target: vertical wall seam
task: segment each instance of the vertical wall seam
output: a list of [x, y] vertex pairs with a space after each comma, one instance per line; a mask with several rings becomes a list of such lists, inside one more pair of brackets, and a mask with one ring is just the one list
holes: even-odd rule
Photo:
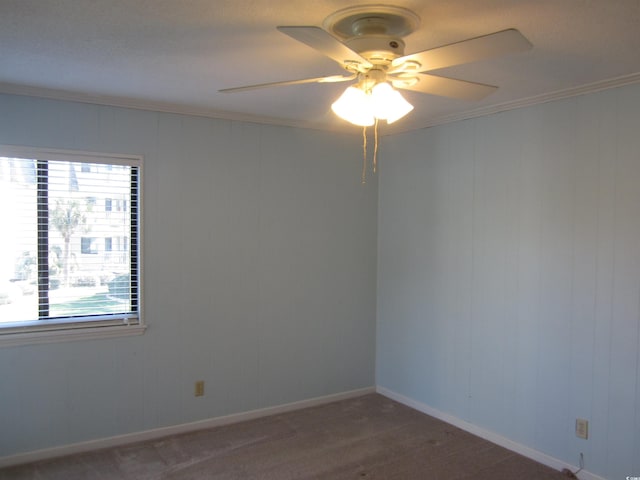
[[470, 290], [469, 313], [468, 343], [469, 359], [467, 385], [467, 410], [470, 406], [472, 396], [471, 385], [473, 358], [473, 336], [475, 304], [475, 287], [476, 265], [476, 241], [477, 187], [477, 130], [478, 120], [472, 119], [473, 125], [472, 154], [473, 169], [472, 174], [472, 203], [470, 207], [471, 213], [471, 257]]
[[604, 446], [605, 450], [605, 456], [606, 470], [609, 471], [609, 433], [610, 429], [608, 420], [611, 415], [610, 411], [611, 405], [611, 373], [613, 342], [613, 327], [615, 320], [615, 298], [616, 276], [617, 257], [618, 231], [618, 220], [619, 200], [618, 195], [619, 159], [618, 145], [619, 141], [618, 124], [619, 126], [619, 106], [618, 104], [619, 98], [617, 94], [615, 96], [615, 123], [614, 127], [615, 137], [615, 143], [613, 159], [613, 190], [612, 194], [613, 202], [613, 222], [612, 231], [613, 235], [612, 250], [612, 265], [611, 292], [608, 333], [608, 365], [607, 388], [607, 417]]

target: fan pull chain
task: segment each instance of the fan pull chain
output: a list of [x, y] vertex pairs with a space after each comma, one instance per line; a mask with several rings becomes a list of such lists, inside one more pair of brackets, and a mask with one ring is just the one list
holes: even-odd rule
[[[362, 185], [366, 184], [367, 155], [367, 129], [366, 125], [363, 129], [363, 161], [361, 181]], [[376, 117], [374, 127], [374, 146], [372, 163], [373, 167], [373, 173], [376, 174], [377, 172], [377, 165], [378, 143], [378, 120]]]
[[367, 144], [366, 127], [367, 126], [363, 127], [363, 161], [362, 174], [361, 183], [364, 185], [366, 182], [366, 176], [367, 154]]
[[373, 173], [376, 174], [377, 172], [377, 162], [378, 140], [378, 118], [375, 119], [374, 130], [374, 144], [373, 165]]

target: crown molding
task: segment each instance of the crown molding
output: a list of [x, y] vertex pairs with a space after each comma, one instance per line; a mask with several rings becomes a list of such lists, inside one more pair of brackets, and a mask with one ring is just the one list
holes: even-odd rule
[[610, 89], [632, 84], [640, 83], [640, 72], [592, 83], [516, 100], [494, 105], [487, 106], [454, 114], [437, 117], [428, 120], [422, 123], [418, 126], [414, 124], [409, 128], [402, 130], [394, 130], [391, 134], [403, 133], [469, 119], [536, 105]]
[[125, 108], [173, 114], [189, 115], [233, 121], [310, 129], [339, 131], [344, 130], [335, 125], [333, 126], [322, 125], [316, 122], [295, 120], [218, 110], [212, 108], [199, 106], [115, 96], [83, 93], [60, 89], [55, 89], [0, 82], [0, 94], [35, 97], [61, 101], [67, 101], [105, 106]]
[[[227, 111], [221, 111], [207, 107], [146, 100], [115, 96], [91, 94], [0, 82], [0, 94], [19, 95], [116, 107], [129, 108], [166, 113], [191, 115], [219, 119], [252, 123], [330, 131], [343, 133], [351, 126], [340, 122], [326, 124], [310, 121], [291, 120]], [[405, 127], [398, 125], [379, 133], [383, 136], [403, 133], [488, 115], [587, 94], [640, 82], [640, 72], [591, 83], [494, 105], [490, 105], [450, 115], [439, 116], [419, 123], [404, 122]]]

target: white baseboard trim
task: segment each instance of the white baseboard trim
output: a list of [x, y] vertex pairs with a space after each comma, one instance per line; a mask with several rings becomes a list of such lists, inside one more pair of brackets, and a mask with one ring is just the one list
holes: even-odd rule
[[168, 436], [186, 433], [199, 430], [221, 426], [320, 405], [361, 396], [376, 392], [375, 387], [367, 387], [340, 393], [328, 395], [280, 405], [269, 407], [193, 422], [105, 438], [98, 439], [77, 443], [0, 457], [0, 468], [22, 464], [96, 450], [157, 439]]
[[[564, 467], [576, 472], [579, 467], [574, 466], [534, 449], [514, 441], [454, 416], [431, 407], [423, 403], [397, 393], [384, 387], [377, 386], [376, 391], [380, 394], [428, 415], [432, 416], [500, 446], [557, 470], [561, 471]], [[606, 480], [604, 478], [584, 470], [581, 470], [577, 476], [582, 480]]]

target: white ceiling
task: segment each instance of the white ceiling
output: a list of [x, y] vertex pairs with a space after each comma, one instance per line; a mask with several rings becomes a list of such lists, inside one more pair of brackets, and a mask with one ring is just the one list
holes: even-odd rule
[[[354, 128], [331, 114], [330, 105], [344, 89], [346, 84], [315, 84], [273, 88], [232, 94], [218, 93], [218, 89], [267, 82], [305, 78], [343, 73], [338, 64], [276, 30], [277, 25], [320, 25], [332, 12], [349, 6], [368, 4], [372, 1], [212, 0], [0, 0], [0, 92], [34, 95], [274, 123], [333, 129]], [[407, 54], [510, 28], [517, 28], [534, 46], [530, 52], [430, 72], [456, 78], [500, 86], [499, 90], [481, 101], [460, 101], [407, 91], [406, 96], [416, 109], [386, 132], [410, 130], [456, 119], [640, 80], [640, 0], [391, 0], [386, 3], [409, 8], [422, 18], [419, 29], [405, 38]]]

